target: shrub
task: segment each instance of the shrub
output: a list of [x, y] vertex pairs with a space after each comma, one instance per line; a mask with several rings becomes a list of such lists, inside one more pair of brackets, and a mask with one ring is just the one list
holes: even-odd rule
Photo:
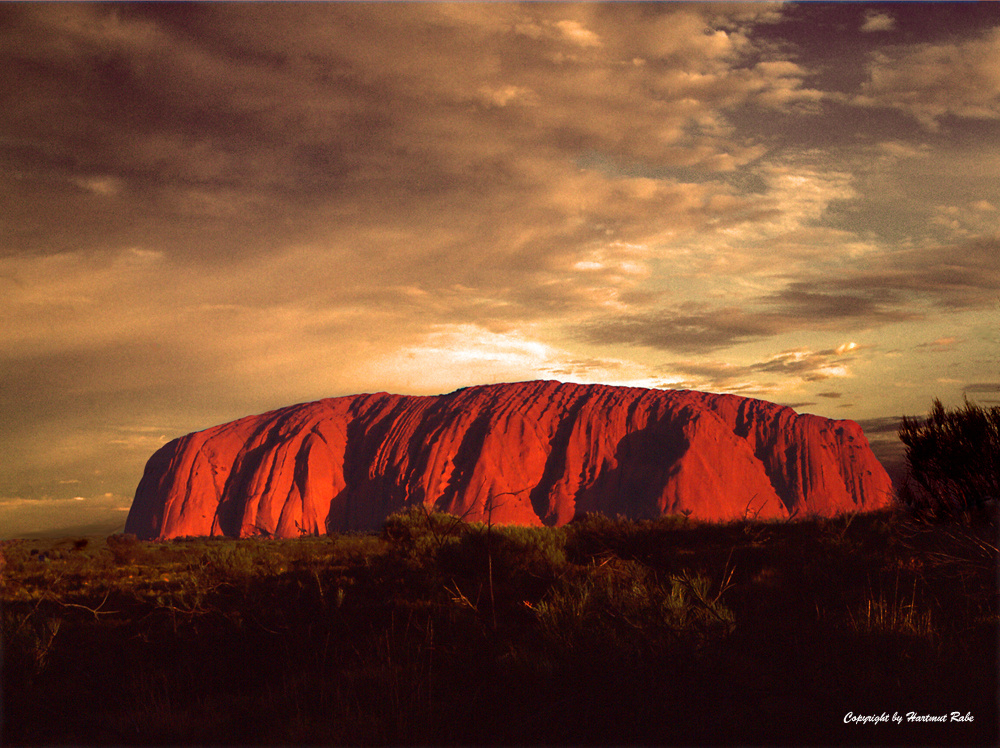
[[443, 547], [438, 557], [440, 571], [453, 582], [463, 580], [485, 582], [492, 591], [495, 586], [496, 600], [520, 604], [524, 598], [537, 599], [562, 572], [566, 566], [563, 532], [555, 528], [504, 526], [490, 528], [474, 523], [458, 541]]
[[53, 650], [56, 638], [62, 626], [63, 620], [59, 615], [39, 609], [37, 605], [30, 611], [17, 611], [5, 608], [0, 616], [0, 631], [4, 643], [5, 665], [29, 678], [43, 671]]
[[279, 551], [279, 546], [270, 541], [263, 541], [256, 539], [242, 539], [232, 542], [222, 543], [212, 546], [201, 554], [200, 565], [204, 570], [213, 572], [224, 581], [248, 583], [257, 578], [271, 576], [277, 573], [282, 566], [282, 557]]
[[900, 500], [919, 513], [933, 517], [955, 516], [981, 507], [989, 500], [1000, 498], [1000, 406], [988, 409], [966, 402], [963, 408], [947, 411], [940, 400], [935, 400], [932, 410], [926, 419], [904, 417], [898, 431], [898, 436], [905, 446], [909, 472], [907, 483], [901, 493]]
[[637, 522], [623, 517], [612, 518], [598, 513], [588, 513], [575, 518], [564, 529], [566, 533], [566, 553], [573, 562], [586, 564], [593, 558], [611, 553], [621, 558], [635, 558], [640, 550], [643, 535]]
[[407, 510], [399, 512], [388, 517], [383, 525], [382, 538], [405, 552], [416, 555], [434, 554], [444, 546], [461, 536], [467, 530], [467, 525], [458, 517], [442, 512], [430, 512], [424, 505], [417, 505]]
[[135, 535], [131, 534], [116, 534], [108, 537], [106, 542], [108, 549], [112, 554], [114, 561], [116, 565], [128, 565], [136, 563], [143, 554], [144, 550], [142, 545]]
[[706, 577], [685, 572], [661, 578], [654, 570], [638, 562], [610, 559], [604, 563], [591, 565], [585, 572], [566, 579], [534, 607], [543, 632], [549, 640], [565, 649], [594, 652], [603, 648], [623, 654], [661, 654], [678, 643], [686, 649], [694, 649], [730, 634], [734, 624], [733, 613], [720, 599], [728, 588], [728, 581], [716, 586]]
[[503, 538], [511, 552], [516, 554], [515, 562], [519, 567], [527, 569], [530, 574], [546, 577], [560, 574], [567, 562], [565, 547], [566, 535], [559, 529], [551, 527], [528, 527], [511, 525], [494, 528], [494, 532]]
[[[8, 572], [18, 572], [22, 571], [27, 560], [32, 558], [32, 552], [27, 548], [22, 540], [7, 540], [5, 541], [0, 541], [0, 572], [4, 572], [5, 568]], [[37, 551], [33, 551], [34, 555], [37, 555]]]

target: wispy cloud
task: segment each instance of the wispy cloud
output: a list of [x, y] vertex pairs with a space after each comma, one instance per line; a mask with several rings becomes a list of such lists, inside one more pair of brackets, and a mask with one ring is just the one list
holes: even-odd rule
[[[857, 360], [861, 349], [857, 345], [848, 343], [833, 349], [813, 350], [804, 348], [782, 351], [763, 360], [742, 364], [720, 361], [704, 361], [682, 360], [673, 362], [669, 365], [671, 369], [686, 377], [688, 385], [707, 390], [747, 393], [774, 393], [788, 388], [788, 381], [810, 383], [851, 377], [851, 364]], [[815, 393], [821, 397], [840, 397], [840, 393]]]
[[956, 343], [960, 342], [959, 339], [953, 336], [943, 337], [927, 343], [920, 343], [915, 346], [915, 350], [933, 352], [937, 353], [946, 352], [952, 349]]

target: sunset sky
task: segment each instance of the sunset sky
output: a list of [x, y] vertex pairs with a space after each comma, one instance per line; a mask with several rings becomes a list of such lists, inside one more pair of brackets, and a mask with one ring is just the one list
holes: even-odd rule
[[169, 439], [225, 421], [297, 402], [363, 392], [438, 394], [473, 384], [541, 378], [735, 393], [792, 405], [797, 411], [860, 421], [884, 454], [899, 415], [925, 415], [934, 399], [1000, 404], [1000, 4], [627, 4], [3, 4], [0, 13], [0, 535], [123, 522], [147, 457]]

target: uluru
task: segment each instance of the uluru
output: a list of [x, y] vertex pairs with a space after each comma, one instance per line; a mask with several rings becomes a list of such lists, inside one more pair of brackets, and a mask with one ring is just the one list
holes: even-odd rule
[[409, 396], [381, 393], [329, 398], [244, 418], [187, 435], [166, 444], [149, 459], [128, 516], [125, 531], [149, 540], [190, 536], [285, 537], [379, 528], [388, 515], [418, 504], [473, 520], [507, 524], [560, 526], [587, 512], [641, 519], [677, 513], [707, 521], [726, 521], [750, 515], [765, 518], [820, 516], [882, 508], [891, 502], [892, 484], [857, 422], [797, 413], [789, 407], [736, 395], [534, 381], [469, 387], [441, 396]]

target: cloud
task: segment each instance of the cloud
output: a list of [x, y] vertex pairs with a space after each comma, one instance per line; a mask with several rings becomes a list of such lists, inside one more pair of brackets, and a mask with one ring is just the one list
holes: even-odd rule
[[895, 47], [874, 54], [867, 70], [867, 79], [856, 102], [864, 105], [895, 108], [910, 114], [929, 130], [936, 130], [945, 116], [981, 119], [1000, 119], [1000, 69], [996, 64], [1000, 51], [1000, 26], [984, 30], [973, 38]]
[[866, 11], [864, 17], [864, 21], [861, 27], [861, 31], [865, 33], [893, 31], [896, 27], [896, 22], [894, 17], [890, 14], [877, 11]]
[[921, 351], [933, 352], [937, 353], [950, 351], [959, 340], [959, 339], [953, 336], [942, 337], [930, 342], [917, 344], [915, 347], [916, 350]]
[[792, 332], [859, 328], [919, 317], [918, 312], [895, 308], [879, 297], [877, 287], [839, 292], [805, 281], [795, 281], [779, 292], [749, 300], [745, 307], [713, 306], [695, 303], [649, 312], [629, 313], [597, 317], [579, 326], [582, 336], [590, 342], [608, 345], [617, 344], [636, 345], [688, 353], [702, 353]]
[[[7, 82], [10, 101], [32, 102], [15, 134], [33, 161], [41, 157], [75, 184], [119, 186], [158, 204], [172, 201], [187, 213], [202, 199], [221, 198], [259, 213], [288, 207], [288, 200], [332, 198], [362, 205], [373, 191], [385, 198], [430, 198], [452, 184], [457, 191], [478, 171], [528, 146], [548, 148], [550, 160], [569, 144], [629, 157], [690, 160], [690, 152], [703, 152], [699, 162], [709, 168], [731, 168], [746, 147], [702, 133], [700, 123], [717, 119], [716, 106], [776, 95], [791, 100], [804, 72], [790, 62], [763, 62], [748, 70], [738, 64], [755, 51], [746, 32], [730, 21], [740, 13], [702, 8], [616, 9], [614, 13], [584, 7], [484, 5], [463, 10], [424, 5], [399, 13], [376, 7], [259, 7], [249, 14], [222, 7], [188, 9], [79, 7], [62, 14], [44, 10], [21, 11], [7, 47], [15, 70]], [[35, 123], [31, 111], [53, 113], [75, 92], [82, 92], [76, 110]], [[636, 15], [648, 16], [636, 36]], [[85, 125], [99, 128], [82, 138]]]
[[145, 455], [150, 455], [170, 440], [166, 434], [169, 429], [150, 427], [126, 427], [121, 429], [119, 434], [114, 438], [108, 439], [107, 444], [118, 446], [128, 450], [136, 450]]
[[859, 195], [852, 186], [852, 174], [805, 161], [791, 160], [787, 162], [769, 162], [760, 165], [756, 172], [766, 187], [756, 206], [759, 213], [737, 226], [727, 229], [725, 233], [739, 241], [779, 240], [790, 246], [802, 240], [823, 218], [834, 203], [855, 198]]
[[863, 428], [866, 434], [870, 439], [874, 437], [881, 437], [895, 440], [901, 420], [900, 416], [883, 417], [866, 419], [859, 421]]
[[793, 280], [783, 289], [762, 299], [772, 311], [768, 313], [776, 320], [780, 320], [784, 329], [829, 329], [831, 324], [838, 325], [852, 324], [864, 326], [914, 318], [918, 316], [917, 312], [898, 308], [900, 298], [890, 292], [880, 293], [874, 284], [869, 285], [862, 280], [838, 283], [823, 279]]
[[469, 324], [443, 327], [428, 333], [420, 343], [402, 349], [367, 365], [372, 370], [371, 378], [407, 390], [417, 387], [421, 391], [439, 392], [469, 382], [481, 382], [486, 383], [537, 378], [554, 360], [554, 351], [547, 345], [527, 338], [517, 330], [504, 333], [492, 332]]
[[585, 358], [540, 341], [529, 332], [518, 330], [495, 332], [471, 324], [439, 325], [413, 344], [366, 363], [358, 374], [401, 391], [436, 394], [474, 383], [485, 383], [547, 379], [585, 383], [606, 383], [630, 386], [655, 387], [664, 379], [651, 369], [632, 361], [610, 358]]
[[935, 205], [929, 223], [936, 228], [943, 228], [951, 237], [966, 239], [978, 237], [996, 230], [997, 222], [997, 210], [988, 200], [981, 199], [962, 204]]
[[0, 497], [0, 538], [4, 539], [27, 536], [38, 532], [40, 528], [47, 528], [56, 536], [60, 530], [67, 532], [100, 532], [108, 534], [122, 528], [132, 498], [109, 493], [92, 496], [76, 496], [64, 499], [49, 498], [35, 499], [20, 497]]
[[1000, 382], [981, 382], [967, 385], [962, 390], [964, 397], [970, 398], [975, 402], [979, 402], [986, 406], [1000, 406]]
[[845, 363], [830, 360], [835, 351], [825, 351], [815, 352], [804, 349], [787, 351], [778, 354], [768, 361], [753, 366], [752, 371], [759, 372], [793, 374], [800, 377], [806, 381], [820, 381], [832, 378], [838, 378], [847, 376], [849, 371]]
[[[958, 245], [921, 247], [884, 254], [868, 268], [828, 284], [843, 293], [858, 294], [878, 306], [877, 299], [880, 289], [885, 299], [885, 307], [894, 307], [901, 312], [909, 306], [915, 309], [920, 301], [948, 310], [985, 308], [995, 303], [1000, 286], [1000, 236], [984, 236]], [[814, 281], [807, 285], [814, 287], [820, 285]]]
[[783, 289], [766, 298], [766, 302], [779, 310], [780, 318], [798, 320], [806, 326], [822, 326], [826, 320], [848, 321], [855, 320], [872, 324], [919, 317], [925, 313], [926, 305], [952, 311], [987, 308], [994, 303], [1000, 290], [1000, 238], [983, 237], [966, 243], [950, 246], [935, 246], [884, 252], [870, 258], [864, 267], [845, 268], [835, 277], [803, 275], [793, 280]]
[[991, 383], [981, 383], [969, 384], [962, 390], [967, 393], [1000, 393], [1000, 383], [996, 382]]
[[[728, 172], [761, 157], [763, 147], [733, 137], [718, 109], [787, 90], [806, 73], [798, 65], [781, 60], [742, 64], [755, 53], [747, 26], [760, 11], [694, 7], [604, 9], [583, 7], [482, 5], [471, 8], [416, 6], [401, 14], [370, 6], [258, 6], [248, 15], [220, 6], [162, 8], [78, 6], [65, 16], [43, 9], [17, 11], [18, 24], [10, 42], [14, 73], [5, 80], [10, 100], [33, 101], [33, 110], [54, 113], [79, 90], [77, 108], [35, 124], [27, 117], [5, 123], [10, 141], [23, 146], [11, 154], [29, 177], [6, 185], [5, 198], [30, 207], [17, 223], [25, 247], [38, 252], [105, 257], [128, 246], [157, 252], [176, 275], [208, 278], [240, 261], [256, 296], [270, 293], [271, 258], [255, 273], [254, 258], [310, 254], [303, 267], [283, 275], [283, 294], [304, 298], [325, 280], [331, 293], [358, 297], [359, 278], [381, 287], [391, 275], [405, 276], [416, 288], [447, 298], [445, 284], [475, 289], [481, 298], [494, 298], [516, 317], [602, 304], [635, 287], [644, 259], [629, 272], [581, 273], [563, 283], [566, 268], [586, 269], [596, 255], [684, 235], [751, 206], [720, 179], [622, 173], [634, 164], [683, 167], [712, 175]], [[198, 279], [185, 295], [209, 304], [232, 290]], [[581, 152], [600, 154], [606, 167], [579, 169]], [[660, 31], [634, 34], [636, 14]]]
[[990, 308], [1000, 294], [1000, 240], [990, 236], [956, 246], [939, 246], [879, 253], [862, 266], [836, 266], [824, 272], [803, 270], [785, 279], [784, 285], [776, 290], [748, 297], [741, 306], [719, 306], [697, 301], [648, 311], [634, 311], [597, 315], [577, 326], [581, 336], [592, 343], [636, 345], [681, 352], [706, 352], [790, 332], [859, 329], [924, 318], [930, 308], [949, 311]]
[[896, 141], [885, 141], [877, 144], [878, 148], [885, 153], [895, 158], [926, 158], [930, 153], [930, 147], [925, 144], [916, 145], [911, 143]]
[[744, 342], [774, 335], [781, 331], [781, 320], [757, 315], [737, 307], [711, 307], [694, 303], [647, 313], [630, 313], [600, 318], [581, 325], [581, 333], [591, 343], [607, 345], [629, 344], [689, 353], [705, 353]]
[[583, 26], [579, 21], [564, 19], [565, 20], [556, 21], [554, 25], [559, 31], [562, 37], [582, 47], [597, 47], [601, 46], [601, 41], [597, 34]]
[[[684, 378], [683, 386], [692, 388], [751, 395], [768, 395], [772, 397], [791, 388], [797, 387], [797, 383], [811, 383], [852, 377], [850, 364], [858, 360], [859, 345], [845, 344], [836, 348], [816, 350], [801, 348], [782, 351], [763, 360], [741, 364], [720, 361], [692, 360], [672, 361], [667, 368]], [[815, 393], [823, 398], [840, 398], [840, 392]], [[814, 403], [799, 402], [797, 408]]]

